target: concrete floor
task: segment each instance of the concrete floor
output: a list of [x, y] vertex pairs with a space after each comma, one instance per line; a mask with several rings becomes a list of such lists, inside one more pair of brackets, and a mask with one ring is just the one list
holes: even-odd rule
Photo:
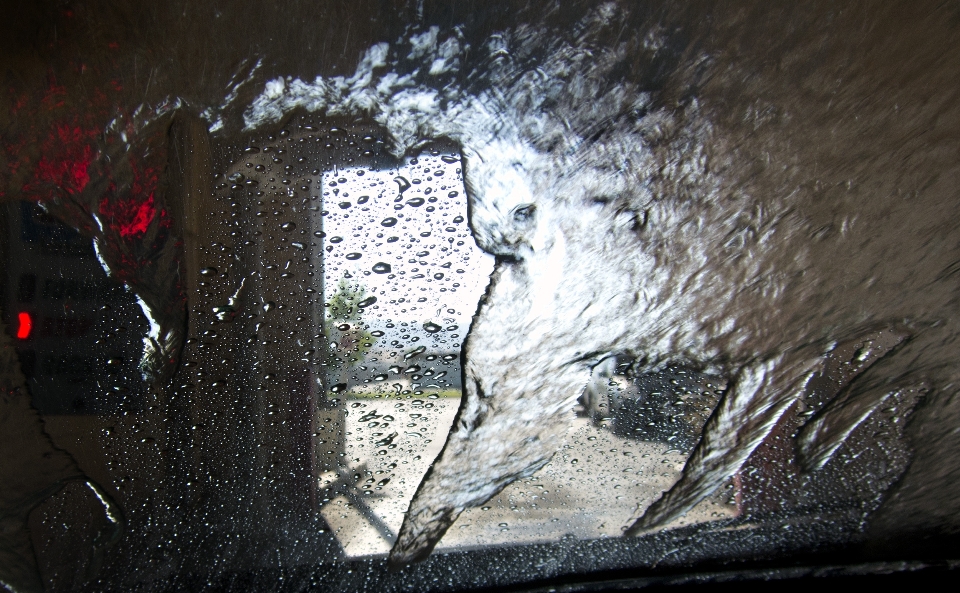
[[[687, 455], [663, 443], [632, 440], [617, 437], [603, 425], [598, 426], [585, 418], [577, 418], [557, 456], [534, 476], [511, 485], [481, 508], [467, 509], [437, 546], [437, 551], [475, 547], [556, 541], [565, 537], [588, 539], [618, 536], [637, 515], [678, 479]], [[356, 486], [331, 499], [320, 511], [343, 547], [346, 558], [386, 555], [402, 522], [403, 515], [423, 475], [441, 449], [460, 402], [455, 397], [432, 400], [348, 400], [346, 457], [350, 460], [348, 471], [341, 470], [340, 482], [360, 476]], [[738, 512], [731, 484], [666, 528], [734, 517]], [[320, 477], [320, 485], [336, 483], [339, 477], [332, 471]], [[394, 450], [375, 444], [395, 432]], [[387, 477], [389, 482], [377, 487]]]

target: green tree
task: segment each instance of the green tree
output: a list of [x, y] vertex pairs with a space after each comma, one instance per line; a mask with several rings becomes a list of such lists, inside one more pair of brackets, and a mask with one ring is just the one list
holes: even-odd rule
[[368, 331], [363, 319], [364, 308], [360, 305], [370, 305], [371, 299], [366, 296], [366, 288], [359, 284], [352, 284], [343, 276], [339, 281], [336, 290], [327, 303], [325, 330], [329, 352], [327, 357], [328, 365], [328, 384], [345, 383], [351, 368], [358, 364], [372, 347], [376, 338]]

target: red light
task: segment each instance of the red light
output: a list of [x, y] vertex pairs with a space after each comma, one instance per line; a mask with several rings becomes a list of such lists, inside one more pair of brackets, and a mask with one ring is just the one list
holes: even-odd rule
[[19, 326], [17, 333], [17, 339], [27, 339], [30, 335], [33, 323], [30, 314], [26, 312], [21, 312], [18, 314]]

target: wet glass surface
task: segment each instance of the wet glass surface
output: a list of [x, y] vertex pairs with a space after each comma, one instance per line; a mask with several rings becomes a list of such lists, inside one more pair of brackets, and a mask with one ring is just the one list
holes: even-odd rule
[[893, 572], [955, 566], [960, 513], [957, 381], [958, 247], [956, 195], [959, 107], [951, 76], [960, 65], [954, 7], [719, 7], [593, 3], [446, 7], [428, 2], [311, 7], [295, 2], [285, 10], [205, 4], [136, 9], [38, 8], [7, 29], [0, 212], [0, 587], [13, 591], [447, 591], [512, 587], [545, 590]]
[[8, 301], [10, 333], [18, 340], [18, 357], [32, 397], [31, 404], [43, 414], [58, 415], [81, 414], [116, 414], [122, 410], [141, 411], [143, 395], [137, 367], [146, 326], [135, 297], [124, 289], [122, 284], [105, 276], [90, 242], [31, 203], [15, 202], [8, 205], [6, 217], [13, 246], [7, 260], [8, 280], [15, 292]]

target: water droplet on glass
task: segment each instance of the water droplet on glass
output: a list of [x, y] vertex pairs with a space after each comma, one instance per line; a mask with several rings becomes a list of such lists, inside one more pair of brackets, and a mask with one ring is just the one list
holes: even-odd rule
[[397, 219], [392, 217], [388, 217], [381, 221], [381, 225], [385, 227], [391, 227], [396, 225], [397, 223]]
[[216, 267], [207, 267], [200, 270], [200, 274], [204, 276], [208, 276], [208, 277], [217, 275], [218, 271]]
[[299, 242], [291, 242], [291, 245], [297, 249], [301, 250], [305, 250], [305, 246], [303, 243]]
[[213, 307], [213, 311], [217, 319], [222, 322], [229, 322], [233, 320], [236, 315], [237, 311], [233, 307], [229, 306], [219, 306], [217, 307]]
[[340, 331], [347, 331], [350, 329], [350, 325], [345, 323], [343, 324], [338, 325], [337, 329]]
[[266, 312], [268, 312], [275, 308], [275, 303], [272, 301], [268, 301], [264, 303], [262, 309]]
[[399, 176], [393, 180], [398, 183], [399, 187], [399, 191], [401, 194], [412, 186], [406, 178]]
[[[387, 437], [376, 442], [376, 446], [386, 446], [392, 444], [393, 440], [396, 438], [397, 434], [395, 431], [394, 433]], [[385, 484], [388, 479], [379, 484], [381, 485]]]
[[436, 333], [442, 330], [441, 326], [431, 322], [427, 322], [423, 324], [423, 328], [426, 332], [431, 333]]
[[405, 360], [412, 358], [422, 353], [426, 350], [426, 346], [421, 346], [403, 356]]
[[345, 256], [347, 260], [356, 260], [361, 258], [362, 254], [358, 252], [353, 252], [349, 253]]
[[418, 207], [424, 204], [425, 200], [422, 198], [412, 198], [405, 203], [408, 205], [414, 207]]
[[440, 157], [442, 161], [449, 164], [453, 164], [457, 162], [457, 160], [455, 157], [448, 155], [444, 155]]
[[335, 393], [339, 393], [346, 390], [347, 386], [347, 384], [343, 383], [339, 383], [331, 387], [331, 392]]
[[389, 273], [393, 270], [389, 264], [382, 262], [378, 262], [372, 266], [372, 272], [379, 274], [384, 274]]
[[246, 148], [243, 152], [247, 154], [255, 154], [260, 152], [259, 148], [255, 146], [251, 146]]
[[357, 306], [360, 308], [364, 308], [368, 307], [376, 302], [377, 298], [373, 296], [364, 299], [359, 302]]
[[371, 332], [371, 336], [376, 337], [381, 337], [386, 334], [382, 331], [378, 330]]
[[338, 204], [341, 209], [347, 209], [351, 207], [352, 206], [351, 202], [345, 201]]
[[295, 223], [291, 222], [286, 222], [282, 224], [281, 223], [280, 228], [285, 231], [290, 231], [295, 229], [296, 227]]
[[433, 277], [437, 280], [441, 280], [444, 276], [444, 274], [442, 273], [435, 273]]

